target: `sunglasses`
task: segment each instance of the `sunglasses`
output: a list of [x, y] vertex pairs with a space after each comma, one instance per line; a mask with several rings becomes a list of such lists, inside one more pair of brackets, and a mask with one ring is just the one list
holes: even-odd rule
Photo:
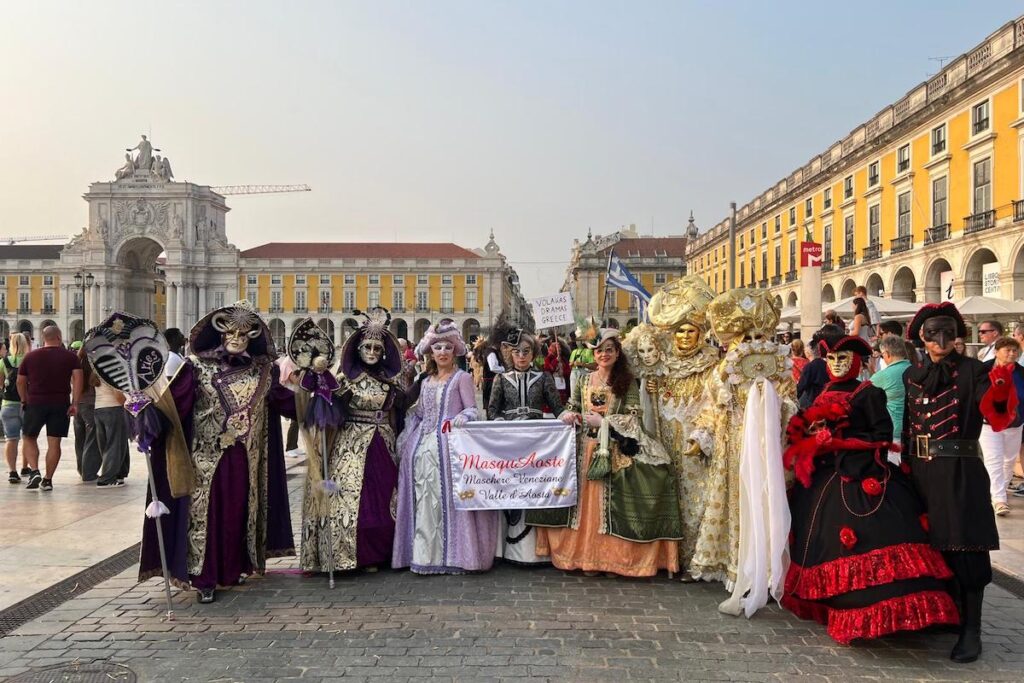
[[985, 334], [993, 332], [994, 332], [998, 331], [994, 329], [980, 329], [978, 330], [979, 334]]

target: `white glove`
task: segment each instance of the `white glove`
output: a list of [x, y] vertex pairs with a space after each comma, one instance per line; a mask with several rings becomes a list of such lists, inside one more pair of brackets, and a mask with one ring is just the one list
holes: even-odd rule
[[452, 423], [454, 427], [460, 427], [466, 424], [469, 420], [467, 416], [460, 414], [453, 418]]

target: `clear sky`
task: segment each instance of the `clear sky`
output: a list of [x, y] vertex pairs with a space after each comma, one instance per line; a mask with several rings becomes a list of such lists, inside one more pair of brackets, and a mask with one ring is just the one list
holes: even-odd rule
[[109, 180], [143, 132], [170, 158], [176, 178], [204, 184], [309, 183], [313, 193], [229, 197], [228, 236], [240, 249], [269, 241], [452, 241], [471, 248], [484, 246], [489, 229], [519, 272], [528, 297], [552, 293], [561, 285], [572, 239], [634, 223], [646, 234], [680, 234], [691, 208], [703, 230], [725, 217], [730, 199], [741, 205], [939, 70], [933, 58], [960, 55], [1024, 10], [1020, 1], [777, 2], [413, 1], [317, 2], [10, 2], [0, 11], [0, 235], [77, 232], [87, 219], [81, 195], [92, 181]]

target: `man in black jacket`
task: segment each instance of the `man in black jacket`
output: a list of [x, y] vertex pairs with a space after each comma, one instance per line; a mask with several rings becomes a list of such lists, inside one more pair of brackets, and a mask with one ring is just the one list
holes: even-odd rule
[[955, 338], [966, 336], [966, 326], [956, 307], [948, 302], [922, 306], [907, 329], [907, 338], [924, 342], [925, 360], [905, 373], [906, 401], [903, 430], [903, 465], [908, 467], [926, 506], [931, 545], [942, 552], [956, 579], [961, 600], [962, 621], [959, 638], [951, 653], [951, 660], [961, 663], [975, 661], [981, 653], [980, 629], [983, 593], [992, 576], [989, 552], [1000, 547], [993, 510], [989, 502], [989, 481], [978, 442], [984, 417], [996, 432], [1006, 428], [1015, 416], [1011, 414], [1012, 376], [1000, 369], [987, 372], [982, 363], [954, 351]]

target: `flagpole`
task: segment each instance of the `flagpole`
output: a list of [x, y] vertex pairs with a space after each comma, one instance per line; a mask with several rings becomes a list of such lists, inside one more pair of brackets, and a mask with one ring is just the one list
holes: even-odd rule
[[608, 277], [614, 253], [614, 249], [613, 248], [609, 250], [608, 262], [606, 266], [604, 294], [602, 300], [601, 317], [600, 315], [601, 327], [606, 327], [605, 318], [608, 296], [609, 283], [608, 282]]

